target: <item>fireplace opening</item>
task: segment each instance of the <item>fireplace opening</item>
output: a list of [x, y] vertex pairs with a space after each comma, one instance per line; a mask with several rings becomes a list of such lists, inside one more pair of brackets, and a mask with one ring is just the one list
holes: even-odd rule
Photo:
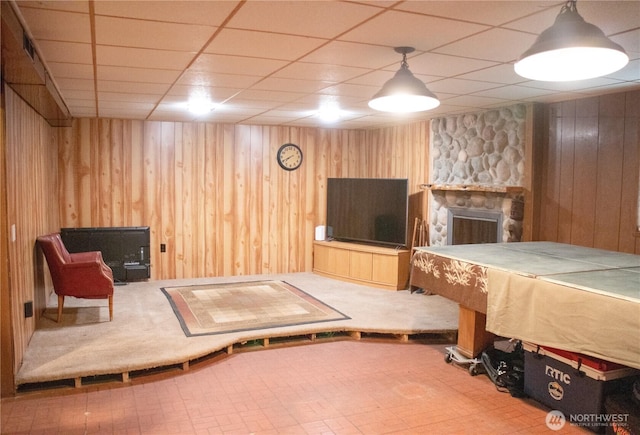
[[448, 209], [447, 232], [447, 245], [469, 244], [490, 243], [498, 243], [502, 242], [502, 213], [483, 210], [477, 210], [466, 208], [459, 208], [451, 207]]

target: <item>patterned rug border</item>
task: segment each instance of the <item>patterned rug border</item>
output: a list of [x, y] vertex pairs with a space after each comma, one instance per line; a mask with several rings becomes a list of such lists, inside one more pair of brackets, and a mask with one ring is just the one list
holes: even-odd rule
[[[352, 318], [296, 286], [286, 281], [278, 280], [257, 280], [255, 281], [246, 281], [222, 283], [211, 283], [183, 286], [161, 287], [160, 289], [167, 298], [170, 305], [183, 331], [187, 337], [193, 337], [211, 335], [219, 335], [265, 329], [271, 329], [309, 324], [322, 323], [344, 320], [349, 320]], [[273, 283], [284, 284], [292, 288], [318, 303], [330, 309], [340, 316], [338, 317], [329, 319], [283, 323], [270, 326], [261, 326], [231, 329], [223, 331], [196, 333], [191, 332], [173, 298], [169, 291], [170, 289], [185, 288], [193, 288], [213, 286], [236, 285], [248, 285], [260, 283]]]

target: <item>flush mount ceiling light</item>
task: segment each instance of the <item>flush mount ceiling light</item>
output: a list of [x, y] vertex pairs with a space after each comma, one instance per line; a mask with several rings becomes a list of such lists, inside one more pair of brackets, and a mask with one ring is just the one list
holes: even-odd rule
[[342, 118], [343, 112], [340, 108], [337, 102], [330, 101], [332, 102], [324, 102], [316, 113], [316, 116], [324, 123], [330, 124], [337, 122]]
[[519, 75], [529, 79], [543, 81], [566, 81], [581, 80], [603, 76], [614, 72], [622, 68], [627, 64], [629, 59], [623, 48], [606, 37], [603, 31], [595, 25], [586, 22], [577, 11], [576, 0], [569, 0], [562, 8], [553, 25], [540, 34], [531, 48], [524, 53], [514, 65], [515, 72]]
[[194, 94], [189, 100], [187, 104], [188, 110], [195, 115], [199, 116], [204, 115], [214, 110], [215, 104], [210, 100], [208, 96], [199, 94]]
[[388, 112], [405, 113], [423, 111], [429, 110], [438, 107], [440, 103], [436, 96], [427, 89], [424, 83], [419, 80], [410, 72], [406, 59], [406, 55], [414, 51], [414, 47], [396, 47], [395, 51], [403, 55], [401, 67], [392, 78], [387, 81], [379, 92], [375, 94], [368, 104], [373, 109]]

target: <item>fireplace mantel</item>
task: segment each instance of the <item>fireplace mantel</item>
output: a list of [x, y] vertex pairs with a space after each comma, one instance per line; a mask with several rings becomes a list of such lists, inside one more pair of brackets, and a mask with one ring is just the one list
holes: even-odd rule
[[515, 194], [524, 193], [524, 188], [520, 186], [504, 186], [482, 185], [445, 184], [421, 184], [419, 188], [435, 191], [450, 191], [473, 192], [485, 192], [494, 193]]

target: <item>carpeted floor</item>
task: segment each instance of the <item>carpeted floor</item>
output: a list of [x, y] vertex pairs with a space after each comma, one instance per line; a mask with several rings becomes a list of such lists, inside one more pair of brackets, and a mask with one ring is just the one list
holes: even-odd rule
[[[54, 295], [31, 340], [16, 378], [18, 385], [130, 372], [184, 363], [246, 341], [266, 338], [341, 331], [390, 334], [447, 333], [458, 329], [458, 305], [439, 296], [427, 296], [407, 291], [390, 291], [343, 282], [308, 273], [281, 274], [281, 275], [228, 277], [139, 282], [116, 287], [114, 298], [114, 320], [109, 322], [106, 301], [66, 298], [62, 323], [55, 323], [57, 299]], [[186, 337], [161, 287], [262, 280], [284, 280], [349, 317], [348, 319], [259, 330], [240, 331], [224, 334]]]

